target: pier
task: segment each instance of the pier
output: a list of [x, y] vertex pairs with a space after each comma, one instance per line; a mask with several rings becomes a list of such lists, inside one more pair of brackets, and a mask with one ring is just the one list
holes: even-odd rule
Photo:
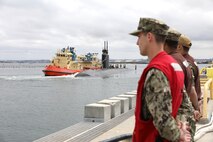
[[[84, 117], [84, 121], [49, 135], [34, 141], [35, 142], [114, 142], [118, 141], [127, 142], [131, 142], [132, 134], [133, 131], [135, 118], [134, 117], [134, 112], [136, 95], [136, 91], [130, 91], [132, 92], [127, 92], [114, 97], [105, 99], [91, 104], [87, 104], [85, 107]], [[213, 112], [213, 78], [205, 78], [201, 80], [202, 89], [203, 95], [202, 112], [203, 116], [200, 120], [196, 125], [196, 132], [194, 138], [196, 142], [213, 141], [213, 116], [212, 118]]]
[[136, 91], [130, 91], [132, 92], [127, 92], [123, 94], [113, 97], [89, 104], [88, 103], [85, 107], [84, 117], [84, 121], [49, 135], [34, 141], [35, 142], [87, 142], [92, 141], [101, 135], [112, 129], [119, 124], [120, 124], [128, 119], [134, 115], [135, 99], [136, 95]]

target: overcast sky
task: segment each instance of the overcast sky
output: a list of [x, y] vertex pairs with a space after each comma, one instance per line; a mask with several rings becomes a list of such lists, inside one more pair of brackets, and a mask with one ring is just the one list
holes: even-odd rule
[[117, 59], [135, 59], [146, 58], [140, 56], [136, 42], [137, 38], [128, 34], [137, 28], [140, 17], [150, 17], [159, 19], [165, 22], [171, 27], [176, 29], [180, 32], [190, 37], [192, 41], [192, 47], [190, 51], [191, 55], [197, 58], [213, 58], [213, 0], [0, 0], [0, 60], [8, 60], [47, 59], [51, 59], [57, 50], [64, 47], [72, 46], [76, 47], [77, 54], [84, 54], [90, 52], [97, 52], [100, 54], [103, 47], [103, 42], [107, 40], [109, 43], [109, 48], [110, 58]]

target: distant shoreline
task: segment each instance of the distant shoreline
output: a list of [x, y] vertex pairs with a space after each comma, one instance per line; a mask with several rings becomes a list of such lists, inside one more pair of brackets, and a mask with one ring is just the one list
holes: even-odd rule
[[[112, 64], [147, 64], [148, 62], [148, 60], [146, 59], [111, 59], [110, 62]], [[41, 59], [43, 60], [0, 60], [0, 63], [27, 63], [31, 64], [38, 63], [47, 63], [47, 64], [51, 62], [51, 60], [47, 60], [43, 59], [45, 60]], [[195, 59], [198, 64], [211, 64], [213, 62], [213, 58], [211, 59]]]
[[50, 60], [0, 60], [0, 63], [50, 63]]

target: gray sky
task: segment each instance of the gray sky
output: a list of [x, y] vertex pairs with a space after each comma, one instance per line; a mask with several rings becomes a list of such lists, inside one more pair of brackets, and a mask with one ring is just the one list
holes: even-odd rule
[[213, 58], [213, 7], [213, 0], [125, 0], [0, 0], [0, 60], [17, 59], [15, 60], [36, 59], [51, 59], [57, 50], [64, 47], [71, 46], [76, 47], [77, 54], [84, 54], [90, 52], [98, 52], [100, 56], [104, 40], [109, 41], [109, 48], [110, 58], [117, 59], [135, 59], [146, 58], [140, 56], [138, 47], [136, 45], [137, 38], [127, 34], [137, 29], [139, 18], [142, 17], [150, 17], [159, 19], [165, 22], [171, 27], [176, 29], [180, 32], [190, 37], [192, 41], [192, 48], [190, 51], [191, 55], [197, 58]]

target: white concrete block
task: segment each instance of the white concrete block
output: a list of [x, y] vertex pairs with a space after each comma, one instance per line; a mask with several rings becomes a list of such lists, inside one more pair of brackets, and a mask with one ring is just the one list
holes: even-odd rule
[[85, 121], [94, 122], [103, 122], [107, 121], [111, 119], [111, 106], [106, 104], [105, 104], [91, 103], [93, 104], [89, 104], [85, 106], [84, 119]]
[[113, 118], [120, 115], [121, 113], [121, 101], [119, 100], [115, 100], [105, 99], [98, 102], [98, 103], [110, 105], [111, 107], [111, 118]]
[[120, 100], [121, 102], [121, 113], [124, 113], [128, 111], [129, 109], [129, 99], [128, 98], [120, 97], [112, 97], [108, 99], [116, 100]]
[[129, 109], [131, 109], [135, 108], [136, 102], [136, 96], [134, 95], [120, 94], [122, 95], [118, 95], [118, 97], [122, 97], [130, 99], [129, 100]]

